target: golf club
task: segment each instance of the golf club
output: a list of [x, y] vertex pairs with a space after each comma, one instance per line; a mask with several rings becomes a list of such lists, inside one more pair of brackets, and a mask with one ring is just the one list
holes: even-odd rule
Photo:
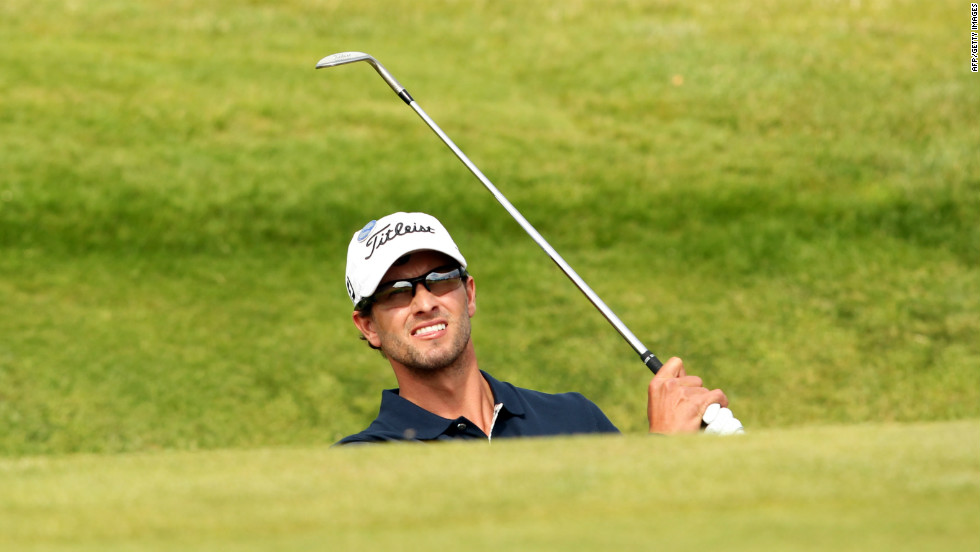
[[[316, 69], [328, 68], [363, 61], [369, 63], [404, 102], [409, 105], [477, 178], [495, 198], [557, 265], [630, 345], [649, 369], [656, 374], [663, 364], [632, 332], [561, 256], [459, 148], [426, 113], [403, 86], [371, 55], [361, 52], [341, 52], [324, 57], [316, 65]], [[741, 429], [740, 422], [737, 429]]]

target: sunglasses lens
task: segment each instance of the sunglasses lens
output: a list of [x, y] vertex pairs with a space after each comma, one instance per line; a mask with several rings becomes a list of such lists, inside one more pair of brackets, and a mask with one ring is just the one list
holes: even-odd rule
[[374, 304], [386, 308], [403, 307], [410, 303], [413, 295], [413, 291], [414, 283], [406, 281], [395, 281], [386, 286], [383, 290], [378, 291], [374, 296]]
[[425, 280], [425, 287], [432, 293], [436, 295], [443, 295], [458, 288], [461, 284], [461, 276], [459, 268], [448, 272], [442, 273], [436, 272], [430, 273]]

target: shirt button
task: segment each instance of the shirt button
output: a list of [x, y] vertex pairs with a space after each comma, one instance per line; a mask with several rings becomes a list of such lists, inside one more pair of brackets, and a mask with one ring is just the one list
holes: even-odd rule
[[459, 423], [457, 426], [457, 430], [463, 432], [461, 431], [465, 431], [467, 429], [467, 425], [464, 423]]

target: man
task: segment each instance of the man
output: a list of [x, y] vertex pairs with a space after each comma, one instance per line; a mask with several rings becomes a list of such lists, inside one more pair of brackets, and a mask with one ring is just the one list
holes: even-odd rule
[[[421, 213], [396, 213], [369, 223], [350, 240], [347, 261], [347, 290], [355, 306], [352, 316], [354, 324], [371, 347], [380, 350], [390, 364], [400, 387], [383, 392], [379, 416], [364, 430], [341, 440], [338, 444], [385, 441], [474, 438], [490, 440], [495, 437], [542, 436], [619, 432], [596, 405], [578, 393], [548, 394], [519, 388], [496, 379], [479, 369], [472, 338], [470, 320], [476, 313], [475, 279], [466, 272], [467, 262], [442, 224], [432, 216]], [[707, 407], [713, 403], [728, 406], [723, 391], [704, 388], [699, 377], [687, 375], [681, 360], [673, 357], [661, 369], [648, 386], [648, 419], [651, 433], [697, 432]]]

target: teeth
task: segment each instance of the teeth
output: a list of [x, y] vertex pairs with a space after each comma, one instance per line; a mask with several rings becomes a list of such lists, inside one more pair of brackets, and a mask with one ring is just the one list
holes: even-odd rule
[[422, 328], [415, 332], [415, 336], [420, 336], [445, 329], [447, 324], [441, 323], [435, 325]]

